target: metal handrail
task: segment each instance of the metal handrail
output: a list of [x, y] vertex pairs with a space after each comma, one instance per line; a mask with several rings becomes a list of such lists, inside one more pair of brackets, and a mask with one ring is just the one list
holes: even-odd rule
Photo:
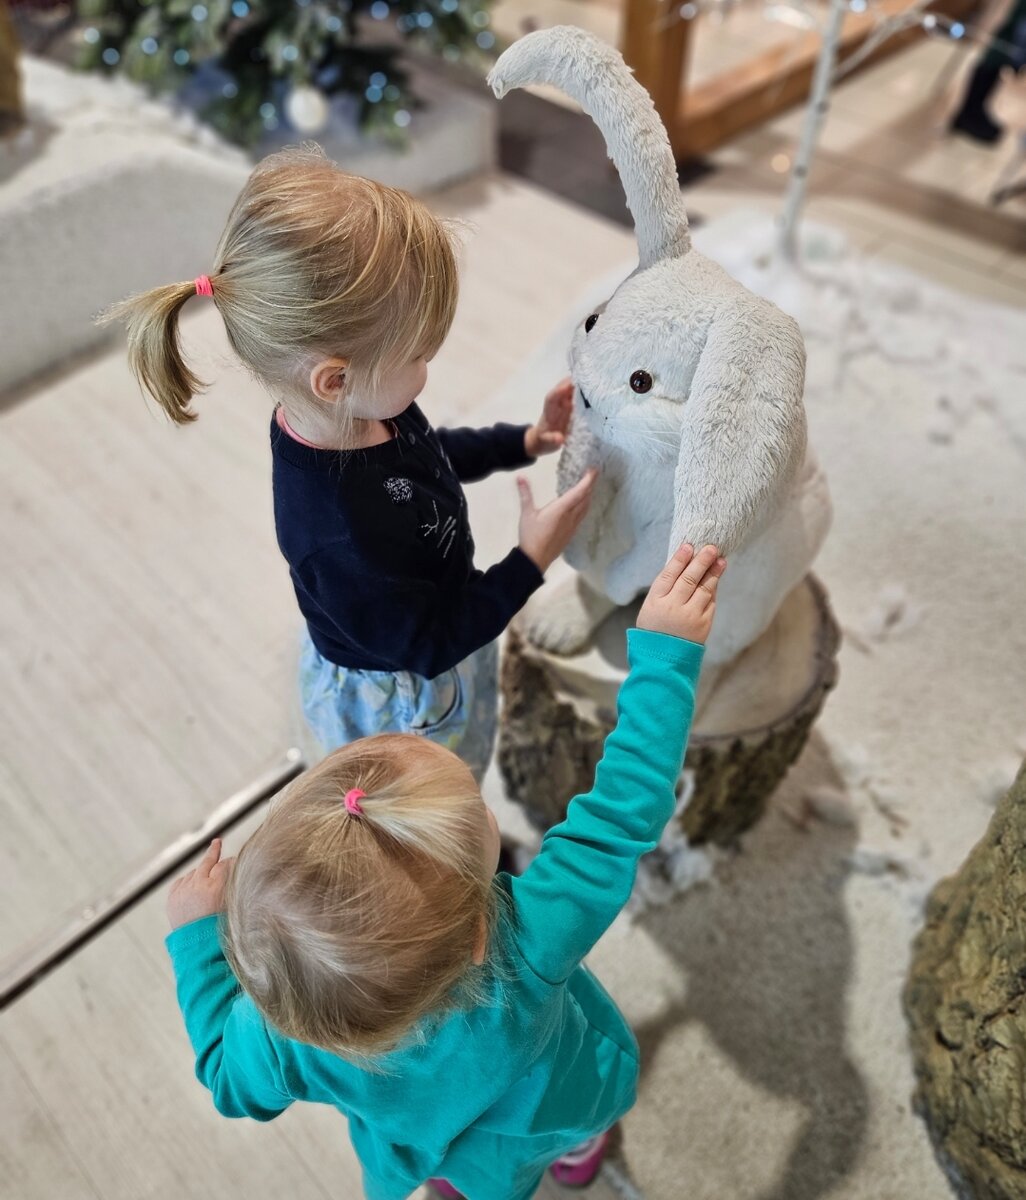
[[103, 930], [182, 867], [214, 838], [230, 829], [306, 769], [301, 751], [291, 747], [278, 763], [216, 807], [200, 825], [179, 835], [145, 864], [109, 891], [84, 905], [63, 924], [23, 947], [0, 965], [0, 1010], [5, 1008], [96, 937]]

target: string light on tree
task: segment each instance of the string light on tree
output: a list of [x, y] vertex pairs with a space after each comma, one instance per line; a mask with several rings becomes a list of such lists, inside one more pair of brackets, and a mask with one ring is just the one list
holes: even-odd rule
[[330, 107], [328, 99], [323, 92], [311, 86], [307, 85], [294, 88], [285, 102], [284, 107], [285, 114], [291, 126], [300, 133], [311, 136], [318, 134], [326, 127], [330, 114]]

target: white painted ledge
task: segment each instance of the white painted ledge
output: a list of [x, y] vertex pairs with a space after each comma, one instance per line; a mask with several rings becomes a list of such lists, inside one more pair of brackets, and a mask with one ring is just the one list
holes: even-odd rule
[[[191, 278], [207, 270], [227, 213], [251, 166], [253, 159], [123, 80], [106, 80], [25, 56], [24, 71], [29, 127], [15, 143], [0, 147], [0, 393], [94, 346], [105, 334], [93, 324], [95, 315], [122, 296], [165, 282]], [[491, 167], [495, 159], [496, 119], [493, 105], [469, 91], [418, 73], [417, 85], [430, 107], [413, 114], [410, 152], [402, 153], [362, 140], [354, 130], [329, 127], [320, 139], [328, 154], [348, 169], [415, 192], [425, 192]], [[269, 141], [260, 153], [276, 147]]]

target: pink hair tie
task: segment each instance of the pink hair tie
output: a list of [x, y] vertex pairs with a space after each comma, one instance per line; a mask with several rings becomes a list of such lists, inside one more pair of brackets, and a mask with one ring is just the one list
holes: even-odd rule
[[202, 275], [195, 279], [195, 290], [197, 295], [202, 296], [212, 297], [213, 293], [212, 284], [210, 278], [206, 275]]
[[345, 808], [350, 815], [357, 816], [363, 815], [364, 811], [359, 801], [366, 796], [366, 793], [360, 789], [354, 788], [347, 792], [344, 799]]

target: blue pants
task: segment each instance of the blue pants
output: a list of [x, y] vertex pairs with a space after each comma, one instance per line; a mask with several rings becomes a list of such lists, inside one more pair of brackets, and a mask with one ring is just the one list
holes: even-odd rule
[[412, 733], [422, 735], [453, 751], [471, 768], [480, 783], [490, 761], [496, 733], [498, 698], [498, 643], [485, 646], [453, 668], [430, 680], [411, 672], [359, 670], [341, 667], [324, 658], [306, 635], [300, 661], [300, 686], [304, 715], [326, 753], [366, 736], [388, 733]]

